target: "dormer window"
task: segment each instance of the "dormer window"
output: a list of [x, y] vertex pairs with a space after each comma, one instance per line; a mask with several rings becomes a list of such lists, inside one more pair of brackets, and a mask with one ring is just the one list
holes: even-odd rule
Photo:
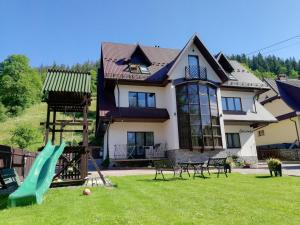
[[150, 73], [149, 72], [149, 69], [146, 67], [148, 66], [142, 65], [139, 66], [140, 68], [141, 73], [146, 74]]
[[129, 68], [131, 73], [137, 73], [148, 74], [150, 73], [148, 67], [144, 65], [134, 64], [129, 64]]

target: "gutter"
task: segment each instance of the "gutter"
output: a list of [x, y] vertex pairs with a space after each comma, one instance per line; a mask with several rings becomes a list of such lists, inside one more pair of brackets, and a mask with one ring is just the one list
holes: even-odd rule
[[299, 139], [299, 133], [297, 123], [298, 122], [294, 120], [293, 121], [291, 117], [290, 120], [290, 121], [294, 122], [295, 127], [296, 131], [297, 138], [298, 144], [300, 143], [299, 141], [300, 137]]

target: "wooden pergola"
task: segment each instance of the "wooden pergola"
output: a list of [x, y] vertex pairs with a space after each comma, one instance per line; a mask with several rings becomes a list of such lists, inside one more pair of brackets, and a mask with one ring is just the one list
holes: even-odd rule
[[[59, 133], [59, 143], [61, 143], [63, 139], [63, 134], [67, 132], [82, 133], [82, 142], [77, 146], [67, 146], [59, 160], [57, 173], [56, 173], [55, 178], [59, 178], [63, 180], [67, 183], [83, 182], [88, 175], [87, 166], [88, 157], [91, 159], [103, 182], [105, 185], [105, 181], [91, 153], [88, 138], [90, 132], [88, 126], [92, 123], [88, 119], [88, 112], [91, 101], [91, 77], [89, 73], [74, 71], [52, 69], [48, 71], [43, 87], [43, 91], [47, 105], [47, 113], [46, 122], [41, 123], [45, 128], [45, 142], [47, 143], [50, 135], [53, 144], [58, 144], [57, 139], [57, 133]], [[58, 120], [57, 115], [58, 112], [65, 113], [82, 113], [82, 119], [66, 120], [68, 119]], [[77, 127], [83, 127], [80, 129]]]

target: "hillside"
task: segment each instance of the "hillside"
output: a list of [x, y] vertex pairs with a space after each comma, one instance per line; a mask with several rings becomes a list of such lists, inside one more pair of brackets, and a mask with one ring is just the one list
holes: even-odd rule
[[[40, 136], [33, 145], [29, 146], [28, 150], [32, 151], [36, 151], [40, 147], [44, 145], [44, 130], [42, 126], [40, 126], [40, 122], [46, 121], [46, 117], [47, 103], [40, 103], [26, 109], [20, 116], [12, 118], [8, 118], [5, 122], [0, 123], [0, 144], [7, 145], [11, 145], [10, 141], [11, 135], [11, 131], [17, 127], [17, 126], [22, 124], [29, 125], [34, 128], [40, 131]], [[81, 137], [79, 134], [65, 133], [64, 137], [66, 141], [71, 141], [73, 140], [77, 142], [81, 141]], [[93, 99], [92, 104], [90, 108], [89, 119], [91, 120], [95, 120], [96, 99]], [[60, 113], [57, 115], [57, 119], [71, 119], [74, 117], [64, 115], [64, 113]], [[74, 129], [78, 129], [76, 126]], [[92, 134], [91, 137], [92, 139]]]

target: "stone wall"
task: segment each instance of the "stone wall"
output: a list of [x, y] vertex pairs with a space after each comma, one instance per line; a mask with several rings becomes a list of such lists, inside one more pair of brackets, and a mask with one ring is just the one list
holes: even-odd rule
[[257, 152], [259, 161], [260, 160], [264, 160], [270, 158], [277, 158], [281, 160], [293, 161], [297, 161], [300, 160], [300, 149], [278, 149], [264, 150], [258, 149]]
[[[211, 157], [227, 157], [233, 155], [224, 150], [220, 150], [222, 151], [217, 150], [211, 151], [206, 151], [202, 152], [198, 151], [193, 151], [180, 149], [178, 150], [168, 150], [167, 153], [169, 159], [175, 162], [184, 162], [188, 161], [203, 162], [207, 160]], [[259, 161], [258, 160], [256, 156], [238, 156], [241, 158], [246, 162], [248, 163], [255, 164]]]

